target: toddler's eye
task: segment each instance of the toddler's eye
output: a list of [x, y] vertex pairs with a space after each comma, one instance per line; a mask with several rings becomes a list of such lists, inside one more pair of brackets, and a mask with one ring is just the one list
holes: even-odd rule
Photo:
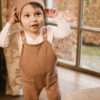
[[31, 15], [27, 14], [24, 16], [28, 17]]
[[42, 14], [39, 12], [35, 14], [38, 16]]

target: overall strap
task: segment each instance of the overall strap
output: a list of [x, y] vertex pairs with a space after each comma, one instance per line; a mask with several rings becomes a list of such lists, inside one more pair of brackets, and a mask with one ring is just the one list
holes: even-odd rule
[[[43, 41], [47, 41], [47, 27], [45, 27], [47, 26], [43, 27], [42, 31], [43, 33]], [[19, 33], [21, 33], [21, 36], [23, 44], [27, 44], [27, 43], [24, 31], [23, 30]]]
[[43, 34], [43, 41], [47, 41], [47, 27], [45, 25], [42, 30]]
[[19, 33], [21, 33], [21, 36], [23, 44], [27, 44], [27, 43], [24, 31], [23, 30]]

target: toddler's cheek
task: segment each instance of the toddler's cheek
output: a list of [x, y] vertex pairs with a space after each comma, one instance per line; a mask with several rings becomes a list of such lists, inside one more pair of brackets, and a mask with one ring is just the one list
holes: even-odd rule
[[44, 19], [40, 21], [40, 24], [41, 26], [44, 25]]

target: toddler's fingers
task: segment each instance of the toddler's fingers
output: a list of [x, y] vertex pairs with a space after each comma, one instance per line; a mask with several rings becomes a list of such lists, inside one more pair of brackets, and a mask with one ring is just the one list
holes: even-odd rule
[[53, 14], [56, 12], [54, 9]]
[[45, 8], [46, 11], [50, 9], [46, 8]]
[[55, 10], [54, 9], [50, 9], [50, 14], [54, 14]]
[[48, 12], [50, 10], [47, 8], [45, 8], [45, 12]]
[[15, 7], [14, 10], [15, 12], [17, 9], [17, 7]]
[[48, 16], [50, 13], [51, 12], [50, 9], [46, 8], [45, 11], [45, 16]]
[[49, 8], [45, 8], [45, 11], [50, 12], [54, 9]]
[[14, 11], [13, 10], [12, 15], [15, 15], [16, 11]]
[[17, 10], [17, 7], [15, 5], [12, 10], [13, 11]]

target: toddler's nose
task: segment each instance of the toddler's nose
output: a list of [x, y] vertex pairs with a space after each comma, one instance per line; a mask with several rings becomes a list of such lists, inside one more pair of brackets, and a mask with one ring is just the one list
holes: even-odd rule
[[37, 21], [37, 18], [34, 16], [32, 16], [31, 19], [31, 21]]

